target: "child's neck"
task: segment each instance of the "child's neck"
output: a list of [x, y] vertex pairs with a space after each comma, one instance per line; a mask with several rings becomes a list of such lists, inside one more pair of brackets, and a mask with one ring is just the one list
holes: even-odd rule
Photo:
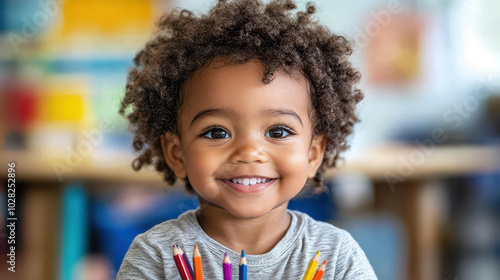
[[263, 216], [252, 219], [240, 219], [233, 216], [225, 210], [213, 205], [209, 203], [204, 203], [200, 201], [200, 209], [197, 213], [197, 218], [200, 225], [207, 235], [221, 244], [237, 252], [241, 252], [243, 248], [247, 254], [254, 255], [259, 255], [269, 252], [285, 235], [291, 223], [291, 215], [286, 211], [288, 203], [285, 203], [275, 208]]

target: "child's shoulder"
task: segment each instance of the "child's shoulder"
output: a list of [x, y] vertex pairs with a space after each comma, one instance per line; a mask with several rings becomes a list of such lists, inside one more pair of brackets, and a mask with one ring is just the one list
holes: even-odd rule
[[334, 225], [330, 223], [316, 220], [307, 214], [296, 210], [288, 210], [289, 213], [297, 217], [298, 223], [304, 230], [311, 232], [320, 232], [324, 233], [327, 232], [333, 235], [343, 236], [350, 233], [345, 230]]
[[319, 246], [322, 244], [336, 245], [340, 248], [341, 245], [351, 244], [355, 241], [349, 232], [330, 223], [316, 220], [311, 217], [307, 214], [299, 211], [293, 210], [288, 210], [290, 214], [297, 216], [297, 225], [299, 232], [300, 230], [299, 238], [302, 238], [307, 243], [311, 245], [315, 243]]
[[311, 255], [320, 250], [323, 258], [331, 260], [336, 260], [339, 271], [343, 271], [348, 267], [350, 263], [362, 263], [366, 269], [371, 270], [371, 268], [362, 249], [357, 242], [349, 232], [330, 223], [315, 220], [307, 214], [297, 211], [289, 211], [298, 217], [300, 222], [297, 224], [302, 224], [302, 231], [295, 243], [296, 243], [296, 247], [300, 249], [301, 253], [306, 252]]
[[192, 234], [193, 228], [193, 219], [196, 219], [194, 215], [195, 210], [188, 210], [177, 217], [179, 218], [164, 221], [154, 226], [145, 232], [140, 234], [144, 239], [160, 241], [161, 240], [174, 240], [180, 236], [184, 236]]

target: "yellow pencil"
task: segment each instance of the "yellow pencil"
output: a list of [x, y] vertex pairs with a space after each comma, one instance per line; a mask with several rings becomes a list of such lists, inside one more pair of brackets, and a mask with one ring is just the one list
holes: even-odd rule
[[320, 252], [319, 250], [311, 260], [304, 275], [302, 280], [312, 280], [318, 266]]

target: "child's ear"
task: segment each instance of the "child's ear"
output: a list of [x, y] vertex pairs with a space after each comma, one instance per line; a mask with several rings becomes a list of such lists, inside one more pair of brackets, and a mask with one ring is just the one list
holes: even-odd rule
[[323, 160], [326, 147], [326, 138], [322, 135], [314, 135], [311, 144], [309, 152], [309, 163], [308, 178], [313, 178], [316, 174], [317, 171]]
[[187, 176], [186, 168], [184, 163], [184, 159], [179, 137], [173, 133], [167, 132], [165, 135], [161, 136], [161, 141], [163, 153], [165, 159], [168, 165], [174, 172], [177, 178], [186, 178]]

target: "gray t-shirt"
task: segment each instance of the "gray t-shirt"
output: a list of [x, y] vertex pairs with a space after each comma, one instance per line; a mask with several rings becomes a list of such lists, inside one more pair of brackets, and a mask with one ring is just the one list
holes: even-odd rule
[[[292, 210], [286, 210], [292, 215], [291, 224], [285, 235], [270, 252], [260, 255], [246, 255], [248, 279], [302, 279], [311, 258], [320, 250], [320, 264], [327, 258], [327, 264], [323, 280], [330, 279], [358, 279], [368, 280], [377, 278], [366, 256], [358, 244], [348, 232], [325, 222], [316, 221], [306, 214]], [[207, 235], [200, 226], [196, 218], [195, 210], [190, 210], [180, 215], [177, 220], [169, 220], [159, 224], [134, 239], [124, 259], [117, 275], [117, 279], [181, 279], [172, 255], [172, 245], [179, 245], [191, 261], [194, 245], [198, 245], [202, 258], [204, 279], [223, 279], [222, 263], [225, 251], [231, 259], [233, 279], [238, 279], [238, 268], [240, 252], [236, 252], [222, 245]]]

